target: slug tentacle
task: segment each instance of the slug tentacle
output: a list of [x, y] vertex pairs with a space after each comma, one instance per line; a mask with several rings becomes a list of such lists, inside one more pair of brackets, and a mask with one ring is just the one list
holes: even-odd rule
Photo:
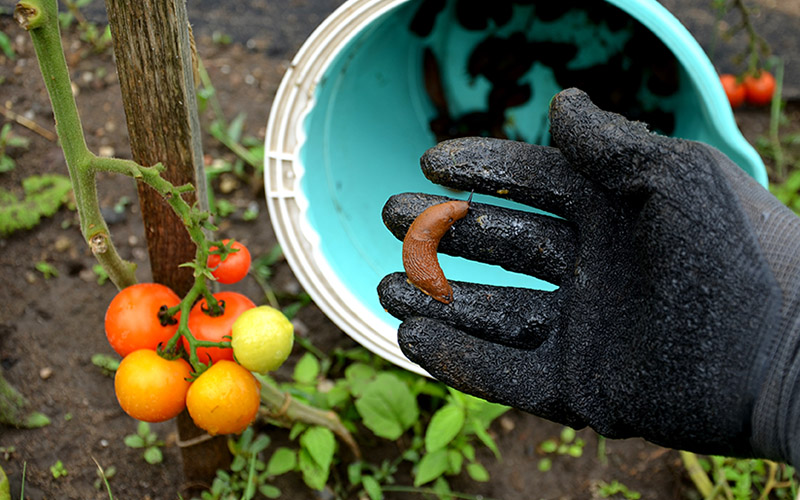
[[472, 194], [468, 201], [449, 201], [432, 206], [423, 211], [414, 221], [409, 228], [403, 242], [403, 261], [408, 281], [423, 292], [440, 302], [447, 304], [453, 301], [453, 292], [438, 262], [437, 252], [439, 241], [455, 222], [465, 216], [471, 202]]

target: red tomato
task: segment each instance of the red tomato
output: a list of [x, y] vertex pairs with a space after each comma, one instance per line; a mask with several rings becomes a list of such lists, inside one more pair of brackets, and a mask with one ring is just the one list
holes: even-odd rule
[[[189, 315], [188, 326], [193, 335], [198, 340], [216, 342], [228, 340], [222, 337], [231, 335], [232, 325], [242, 312], [255, 307], [254, 303], [244, 295], [234, 292], [224, 291], [213, 295], [219, 301], [224, 301], [225, 305], [223, 314], [219, 316], [212, 316], [202, 310], [208, 306], [205, 299], [198, 302], [192, 309]], [[210, 360], [214, 362], [224, 359], [233, 361], [233, 352], [231, 348], [206, 347], [197, 348], [197, 354], [200, 361], [206, 363]], [[182, 338], [184, 348], [188, 351], [190, 346], [186, 338]]]
[[748, 75], [744, 78], [743, 83], [746, 93], [746, 100], [748, 104], [755, 106], [764, 106], [770, 103], [772, 99], [775, 90], [776, 84], [775, 80], [772, 74], [767, 71], [762, 70], [758, 75]]
[[190, 365], [183, 359], [166, 360], [151, 349], [141, 349], [133, 352], [122, 360], [115, 374], [115, 391], [119, 404], [125, 412], [135, 419], [150, 422], [161, 422], [177, 416], [186, 406], [186, 398], [190, 383], [187, 379], [192, 375]]
[[[212, 275], [221, 283], [226, 284], [230, 284], [238, 282], [246, 276], [249, 270], [251, 262], [251, 256], [248, 249], [238, 241], [234, 241], [231, 245], [231, 249], [238, 249], [238, 251], [233, 253], [228, 254], [225, 260], [221, 260], [221, 256], [217, 254], [211, 254], [208, 259], [208, 265], [212, 270]], [[230, 240], [224, 238], [223, 243], [227, 245]], [[219, 247], [211, 247], [210, 250], [217, 250]]]
[[180, 302], [180, 298], [169, 288], [163, 285], [155, 283], [141, 283], [127, 287], [118, 293], [112, 300], [106, 312], [105, 319], [105, 329], [108, 340], [114, 350], [123, 357], [138, 349], [156, 349], [160, 343], [166, 343], [175, 333], [178, 327], [177, 323], [163, 326], [158, 315], [161, 306], [173, 307]]
[[737, 80], [736, 76], [729, 74], [722, 74], [720, 77], [720, 81], [732, 108], [736, 108], [740, 106], [744, 103], [746, 96], [746, 91], [744, 85]]

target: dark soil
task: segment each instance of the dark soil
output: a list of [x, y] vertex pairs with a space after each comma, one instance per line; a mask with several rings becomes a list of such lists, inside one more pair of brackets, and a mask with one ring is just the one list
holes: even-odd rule
[[[93, 486], [97, 477], [95, 460], [104, 467], [116, 466], [117, 473], [110, 483], [116, 499], [175, 499], [186, 487], [174, 421], [151, 426], [166, 443], [164, 463], [148, 466], [139, 450], [126, 447], [122, 437], [135, 432], [138, 423], [122, 412], [114, 398], [113, 381], [89, 361], [94, 353], [114, 354], [104, 338], [103, 311], [116, 292], [112, 284], [97, 285], [92, 269], [95, 262], [82, 240], [75, 211], [63, 209], [33, 229], [0, 240], [0, 361], [5, 377], [28, 398], [32, 406], [51, 417], [51, 425], [34, 431], [0, 427], [0, 465], [10, 477], [13, 498], [19, 493], [25, 464], [25, 494], [28, 499], [75, 499], [108, 498], [107, 494]], [[582, 457], [557, 456], [550, 472], [537, 472], [538, 444], [561, 433], [561, 426], [512, 410], [491, 428], [501, 449], [502, 461], [496, 461], [487, 449], [479, 455], [491, 474], [490, 483], [476, 483], [465, 476], [452, 481], [453, 490], [499, 499], [556, 498], [597, 498], [596, 484], [617, 480], [650, 499], [686, 498], [691, 488], [677, 453], [636, 439], [605, 442], [605, 453], [598, 454], [598, 438], [590, 429], [578, 432], [587, 443]], [[263, 140], [270, 103], [295, 47], [270, 51], [269, 45], [215, 44], [200, 32], [197, 45], [229, 119], [247, 111], [246, 132]], [[130, 157], [118, 84], [110, 51], [96, 55], [71, 31], [66, 33], [65, 45], [89, 146], [94, 152]], [[17, 60], [0, 57], [2, 105], [52, 131], [52, 114], [29, 38], [7, 15], [1, 15], [0, 27], [14, 42]], [[101, 201], [110, 216], [112, 234], [123, 256], [137, 262], [139, 280], [149, 280], [147, 255], [133, 182], [119, 178], [100, 178]], [[217, 194], [240, 208], [221, 228], [221, 234], [246, 242], [254, 255], [262, 255], [276, 245], [259, 183], [246, 183], [231, 177], [223, 190], [217, 182]], [[15, 123], [13, 133], [30, 138], [30, 148], [10, 150], [18, 167], [0, 176], [0, 188], [17, 189], [26, 176], [48, 172], [67, 173], [59, 145]], [[313, 305], [302, 309], [297, 318], [297, 331], [325, 351], [355, 344]], [[768, 112], [749, 109], [736, 114], [741, 128], [752, 143], [767, 131]], [[300, 287], [285, 262], [278, 264], [273, 285], [277, 290], [296, 293]], [[312, 498], [316, 496], [297, 479], [287, 478], [277, 484], [284, 489], [284, 498]], [[360, 443], [368, 459], [396, 454], [394, 444], [379, 444], [368, 436]], [[233, 287], [258, 301], [264, 295], [253, 279]], [[231, 155], [208, 136], [203, 139], [209, 159]], [[59, 276], [47, 279], [33, 267], [43, 260], [56, 268]], [[69, 473], [56, 480], [48, 468], [60, 460]], [[259, 210], [257, 219], [244, 221], [241, 213], [255, 203]], [[266, 429], [275, 440], [287, 440], [285, 429]], [[126, 197], [133, 201], [119, 214], [112, 208]], [[396, 493], [392, 498], [414, 498]], [[14, 449], [4, 458], [2, 450]]]

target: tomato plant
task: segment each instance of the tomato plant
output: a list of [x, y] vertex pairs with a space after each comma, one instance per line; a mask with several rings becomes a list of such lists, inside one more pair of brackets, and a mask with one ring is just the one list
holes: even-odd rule
[[120, 405], [127, 414], [138, 420], [149, 422], [161, 422], [177, 416], [186, 407], [186, 396], [191, 383], [187, 380], [191, 374], [190, 364], [181, 358], [169, 360], [159, 355], [154, 349], [139, 349], [126, 356], [121, 362], [115, 376], [115, 392]]
[[231, 344], [236, 361], [249, 370], [260, 373], [265, 373], [276, 369], [282, 365], [291, 352], [293, 344], [293, 325], [282, 312], [269, 306], [259, 306], [243, 312], [233, 324], [231, 335]]
[[180, 298], [169, 288], [163, 285], [155, 283], [140, 283], [125, 288], [118, 293], [112, 300], [107, 309], [105, 317], [105, 329], [108, 340], [114, 350], [123, 357], [138, 349], [156, 349], [158, 345], [169, 341], [178, 328], [177, 321], [163, 322], [159, 315], [162, 306], [172, 307], [180, 303]]
[[[235, 240], [230, 246], [232, 250], [239, 250], [229, 254], [222, 260], [221, 254], [213, 253], [209, 256], [207, 264], [212, 271], [212, 275], [221, 283], [226, 284], [230, 284], [238, 282], [246, 276], [249, 270], [251, 262], [251, 255], [247, 247]], [[218, 247], [214, 246], [209, 249], [212, 252], [221, 250]], [[224, 239], [223, 243], [227, 246], [231, 239]]]
[[[237, 318], [245, 311], [256, 306], [248, 297], [236, 292], [224, 291], [213, 295], [220, 304], [224, 304], [224, 309], [222, 314], [213, 317], [208, 310], [208, 305], [205, 299], [198, 302], [192, 309], [189, 315], [188, 324], [189, 329], [197, 340], [215, 342], [221, 342], [228, 339], [223, 338], [231, 335], [232, 326]], [[197, 354], [200, 361], [205, 363], [209, 361], [215, 362], [224, 359], [233, 361], [233, 353], [230, 348], [212, 347], [197, 347]], [[184, 347], [188, 352], [190, 345], [186, 338], [182, 337]]]
[[206, 430], [210, 435], [240, 433], [254, 421], [260, 405], [260, 390], [258, 382], [250, 371], [232, 361], [222, 360], [214, 364], [200, 375], [191, 386], [187, 394], [186, 405], [190, 415], [197, 426]]
[[746, 100], [748, 104], [755, 106], [765, 106], [771, 102], [776, 86], [776, 82], [774, 76], [766, 70], [762, 70], [755, 75], [751, 74], [744, 77], [743, 83], [746, 93]]
[[735, 75], [731, 74], [722, 74], [720, 77], [720, 81], [727, 97], [732, 108], [739, 108], [745, 101], [746, 95], [746, 91], [743, 83], [739, 81]]

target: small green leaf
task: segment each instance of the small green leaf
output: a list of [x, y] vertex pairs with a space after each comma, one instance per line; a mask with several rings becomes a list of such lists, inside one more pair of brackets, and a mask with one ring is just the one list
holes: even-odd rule
[[464, 458], [462, 454], [458, 451], [449, 448], [448, 453], [448, 459], [449, 463], [448, 470], [448, 474], [455, 475], [460, 474]]
[[371, 500], [381, 500], [383, 497], [382, 489], [380, 483], [372, 476], [363, 476], [362, 483], [366, 492]]
[[320, 372], [320, 364], [316, 357], [312, 354], [307, 352], [301, 358], [296, 365], [294, 371], [294, 380], [299, 383], [306, 384], [313, 384]]
[[558, 448], [558, 442], [554, 439], [549, 439], [542, 442], [539, 446], [542, 452], [547, 453], [554, 453]]
[[436, 451], [445, 447], [460, 433], [463, 427], [465, 419], [465, 413], [464, 408], [453, 404], [448, 404], [438, 410], [432, 417], [425, 434], [425, 447], [428, 452]]
[[406, 385], [391, 373], [381, 373], [370, 383], [366, 386], [361, 397], [356, 400], [356, 407], [363, 420], [364, 425], [374, 432], [377, 436], [392, 440], [399, 438], [402, 433], [417, 421], [419, 410], [416, 400]]
[[275, 486], [267, 484], [262, 484], [264, 485], [259, 486], [259, 492], [266, 497], [272, 499], [279, 498], [281, 495], [281, 490]]
[[441, 449], [435, 452], [426, 454], [419, 462], [414, 481], [414, 486], [418, 487], [431, 481], [439, 477], [446, 472], [449, 464], [447, 450]]
[[461, 449], [463, 456], [469, 461], [475, 461], [476, 456], [474, 447], [470, 444], [465, 444]]
[[131, 448], [143, 448], [145, 445], [145, 441], [143, 437], [138, 435], [131, 434], [124, 437], [124, 444]]
[[40, 261], [35, 264], [35, 269], [43, 275], [45, 279], [49, 279], [52, 277], [58, 277], [59, 275], [57, 268], [50, 264], [45, 261]]
[[348, 480], [351, 485], [357, 485], [361, 483], [362, 479], [362, 464], [359, 460], [359, 462], [354, 462], [349, 464], [347, 468]]
[[541, 459], [540, 459], [537, 465], [538, 470], [542, 472], [545, 472], [551, 470], [552, 466], [552, 459], [546, 457]]
[[146, 449], [143, 454], [145, 461], [149, 464], [153, 465], [161, 463], [163, 460], [163, 456], [162, 452], [159, 448], [155, 446], [151, 446]]
[[575, 439], [576, 435], [576, 431], [570, 427], [563, 427], [561, 434], [561, 443], [571, 443]]
[[376, 370], [372, 367], [364, 363], [356, 362], [348, 366], [345, 370], [345, 378], [349, 384], [351, 393], [356, 397], [360, 396], [365, 388], [376, 376]]
[[329, 472], [329, 468], [322, 468], [318, 462], [314, 459], [306, 448], [301, 448], [298, 459], [299, 467], [302, 473], [303, 479], [307, 486], [315, 490], [323, 490], [328, 478]]
[[294, 450], [284, 447], [278, 447], [275, 451], [267, 464], [266, 472], [270, 476], [275, 476], [280, 475], [295, 469], [297, 462], [297, 454]]
[[143, 421], [139, 421], [137, 427], [137, 433], [139, 436], [146, 437], [150, 434], [150, 426], [148, 422]]
[[468, 463], [466, 469], [469, 476], [474, 480], [480, 482], [485, 482], [489, 480], [489, 474], [485, 467], [481, 464], [477, 462], [471, 462], [473, 463]]
[[0, 500], [11, 500], [10, 489], [10, 485], [7, 476], [2, 467], [0, 467]]
[[487, 431], [480, 423], [476, 421], [472, 421], [472, 430], [482, 443], [491, 450], [497, 459], [500, 459], [500, 452], [494, 440]]
[[303, 448], [307, 450], [316, 463], [320, 465], [321, 468], [326, 469], [330, 467], [333, 457], [335, 449], [335, 438], [332, 431], [323, 427], [312, 427], [302, 434], [300, 438], [300, 443]]

